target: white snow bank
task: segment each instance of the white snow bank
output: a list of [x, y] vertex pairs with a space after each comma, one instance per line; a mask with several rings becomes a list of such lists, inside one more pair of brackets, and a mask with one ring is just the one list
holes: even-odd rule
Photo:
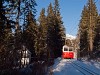
[[94, 68], [100, 71], [100, 62], [97, 62], [93, 60], [89, 61], [83, 61], [84, 64], [88, 65], [88, 68], [89, 66], [92, 70]]
[[62, 58], [60, 57], [58, 57], [58, 58], [54, 60], [54, 64], [53, 67], [57, 67], [55, 66], [58, 65], [60, 62]]
[[68, 39], [72, 40], [76, 39], [76, 36], [70, 35], [71, 34], [66, 34], [66, 39]]
[[[93, 71], [94, 71], [99, 74], [100, 74], [100, 63], [99, 62], [89, 61], [91, 62], [87, 61], [79, 61], [75, 59], [70, 59], [72, 60], [68, 59], [57, 58], [56, 60], [55, 58], [55, 63], [52, 67], [52, 69], [53, 75], [82, 75], [82, 73], [78, 70], [76, 69], [78, 68], [73, 67], [72, 64], [73, 62], [77, 63], [82, 66], [86, 67]], [[86, 74], [88, 75], [87, 72]]]

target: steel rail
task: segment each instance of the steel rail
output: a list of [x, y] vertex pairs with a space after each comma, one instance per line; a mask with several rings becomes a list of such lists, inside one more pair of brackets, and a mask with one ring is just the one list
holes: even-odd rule
[[76, 62], [72, 62], [73, 64], [87, 72], [91, 74], [92, 75], [100, 75], [100, 74], [97, 73], [87, 68], [75, 63]]
[[84, 75], [88, 75], [83, 72], [83, 71], [73, 64], [70, 64], [81, 73]]

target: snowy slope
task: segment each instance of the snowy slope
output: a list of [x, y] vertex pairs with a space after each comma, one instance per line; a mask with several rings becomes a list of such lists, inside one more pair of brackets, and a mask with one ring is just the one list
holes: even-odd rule
[[[83, 75], [78, 69], [78, 68], [73, 67], [72, 63], [73, 65], [73, 62], [77, 64], [81, 64], [79, 65], [89, 68], [91, 70], [97, 72], [95, 73], [99, 73], [97, 74], [100, 75], [100, 64], [95, 62], [94, 63], [92, 62], [84, 61], [84, 62], [73, 59], [69, 60], [70, 59], [59, 59], [61, 58], [55, 60], [55, 64], [53, 66], [53, 70], [52, 68], [53, 74], [54, 75]], [[83, 72], [87, 75], [92, 75], [90, 74], [89, 73], [82, 70], [81, 71]], [[96, 65], [96, 66], [95, 67], [95, 65]], [[94, 75], [95, 75], [95, 74], [94, 73]]]
[[60, 63], [55, 66], [57, 67], [53, 67], [53, 75], [83, 75], [81, 73], [74, 68], [73, 67], [71, 64], [71, 61], [64, 59], [60, 61]]

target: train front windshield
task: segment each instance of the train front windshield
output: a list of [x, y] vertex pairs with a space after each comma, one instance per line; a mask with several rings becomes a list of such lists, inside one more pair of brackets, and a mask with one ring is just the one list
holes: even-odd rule
[[69, 51], [73, 51], [73, 49], [71, 48], [69, 48]]
[[71, 47], [67, 48], [65, 46], [64, 51], [73, 51], [73, 47], [72, 49]]
[[68, 51], [68, 48], [64, 48], [64, 51]]

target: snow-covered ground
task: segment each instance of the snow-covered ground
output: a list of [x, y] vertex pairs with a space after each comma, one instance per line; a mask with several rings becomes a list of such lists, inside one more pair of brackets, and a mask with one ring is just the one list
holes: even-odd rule
[[66, 34], [66, 39], [68, 39], [72, 40], [76, 39], [76, 36], [70, 35], [71, 34]]
[[[99, 75], [100, 75], [100, 62], [96, 62], [92, 61], [91, 62], [85, 61], [79, 61], [75, 59], [67, 59], [57, 58], [55, 61], [55, 63], [52, 67], [52, 69], [53, 75], [91, 75], [93, 74], [90, 74], [84, 70], [83, 70], [80, 68], [74, 65], [77, 64], [75, 65], [81, 65], [83, 67], [87, 68], [96, 73], [98, 73], [93, 75]], [[75, 63], [76, 64], [74, 64], [74, 63]], [[85, 74], [83, 74], [83, 73], [84, 73]]]

